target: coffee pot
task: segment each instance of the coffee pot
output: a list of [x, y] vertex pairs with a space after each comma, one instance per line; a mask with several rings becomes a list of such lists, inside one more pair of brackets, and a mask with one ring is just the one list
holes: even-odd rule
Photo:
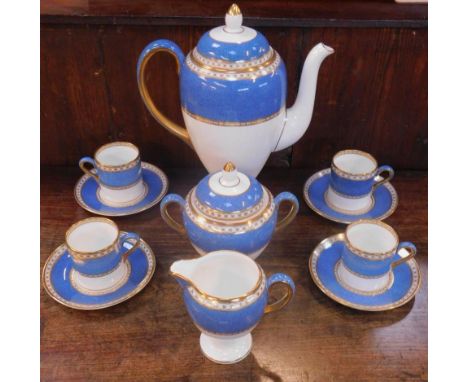
[[[297, 97], [293, 106], [286, 109], [287, 76], [285, 66], [280, 56], [269, 44], [264, 35], [253, 29], [243, 25], [243, 17], [238, 5], [232, 4], [225, 17], [225, 25], [214, 28], [203, 35], [194, 49], [186, 57], [177, 44], [166, 39], [153, 41], [144, 48], [139, 57], [137, 68], [137, 78], [140, 94], [150, 113], [160, 124], [195, 150], [209, 173], [219, 171], [228, 160], [235, 162], [239, 170], [254, 177], [258, 175], [271, 153], [289, 147], [301, 138], [310, 124], [314, 103], [318, 71], [323, 60], [335, 51], [322, 43], [317, 44], [309, 53], [304, 63]], [[150, 96], [145, 80], [145, 71], [148, 63], [155, 53], [166, 52], [172, 54], [176, 60], [180, 82], [181, 109], [186, 128], [180, 126], [169, 119], [157, 108]]]

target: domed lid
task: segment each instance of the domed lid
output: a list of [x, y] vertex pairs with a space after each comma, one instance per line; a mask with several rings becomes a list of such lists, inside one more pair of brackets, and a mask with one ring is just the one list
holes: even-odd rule
[[229, 162], [224, 166], [223, 171], [208, 175], [199, 182], [194, 191], [196, 204], [201, 204], [202, 210], [207, 208], [213, 210], [226, 213], [238, 212], [250, 209], [255, 206], [262, 200], [264, 192], [262, 186], [256, 179], [238, 171], [233, 163]]
[[257, 76], [264, 75], [276, 70], [280, 62], [280, 57], [270, 46], [265, 37], [259, 32], [251, 28], [242, 25], [243, 18], [239, 7], [234, 3], [229, 9], [225, 17], [225, 25], [217, 27], [207, 32], [202, 36], [197, 45], [187, 57], [187, 63], [189, 67], [196, 71], [200, 71], [209, 76], [224, 78], [234, 74], [241, 75], [240, 79], [253, 74]]

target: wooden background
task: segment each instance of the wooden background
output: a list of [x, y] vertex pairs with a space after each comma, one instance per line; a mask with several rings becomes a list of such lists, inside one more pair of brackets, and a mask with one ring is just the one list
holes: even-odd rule
[[[268, 165], [298, 168], [319, 168], [327, 166], [333, 153], [342, 148], [359, 148], [373, 153], [382, 164], [387, 163], [398, 169], [427, 170], [427, 5], [400, 5], [387, 0], [367, 1], [238, 1], [244, 16], [244, 23], [261, 31], [286, 62], [288, 76], [288, 107], [294, 102], [303, 61], [309, 50], [320, 41], [334, 48], [336, 53], [325, 60], [320, 70], [314, 114], [311, 124], [304, 137], [291, 148], [272, 156]], [[92, 154], [99, 145], [114, 140], [130, 140], [141, 148], [143, 159], [163, 167], [201, 167], [201, 163], [191, 149], [164, 130], [149, 114], [139, 96], [136, 80], [136, 64], [139, 54], [146, 44], [155, 39], [166, 38], [174, 40], [186, 54], [195, 46], [199, 38], [206, 30], [223, 22], [223, 16], [232, 1], [102, 1], [47, 1], [41, 3], [41, 164], [46, 165], [75, 165], [81, 156]], [[178, 91], [178, 80], [172, 58], [160, 55], [151, 63], [148, 73], [152, 93], [161, 110], [182, 124]]]

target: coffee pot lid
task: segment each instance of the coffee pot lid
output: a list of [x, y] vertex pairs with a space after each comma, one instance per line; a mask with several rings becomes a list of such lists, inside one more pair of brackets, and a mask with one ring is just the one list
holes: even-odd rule
[[269, 53], [271, 49], [269, 44], [265, 37], [259, 32], [251, 28], [242, 25], [243, 19], [242, 13], [236, 4], [232, 4], [225, 16], [225, 25], [217, 27], [205, 33], [201, 38], [197, 46], [194, 50], [194, 55], [203, 62], [203, 59], [208, 60], [219, 60], [236, 62], [237, 61], [246, 61], [257, 60]]
[[199, 182], [195, 189], [195, 195], [198, 202], [208, 208], [227, 213], [243, 211], [255, 206], [261, 201], [264, 195], [264, 191], [262, 186], [255, 178], [238, 171], [233, 163], [229, 162], [224, 165], [223, 170], [213, 174], [208, 175]]

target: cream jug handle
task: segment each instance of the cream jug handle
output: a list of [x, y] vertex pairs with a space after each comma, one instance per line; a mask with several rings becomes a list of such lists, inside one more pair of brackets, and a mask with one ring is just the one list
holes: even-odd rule
[[146, 67], [149, 61], [156, 53], [165, 52], [169, 53], [174, 56], [176, 61], [178, 74], [180, 74], [180, 68], [184, 61], [184, 55], [179, 47], [174, 43], [168, 40], [162, 39], [153, 41], [144, 48], [139, 57], [137, 67], [137, 81], [140, 94], [147, 108], [153, 117], [166, 129], [191, 147], [192, 145], [187, 129], [182, 127], [169, 119], [162, 113], [159, 110], [155, 105], [149, 94], [145, 79], [145, 73]]
[[281, 273], [277, 273], [270, 276], [267, 281], [267, 287], [269, 291], [273, 285], [280, 283], [286, 286], [287, 289], [285, 294], [278, 300], [271, 304], [267, 304], [264, 311], [266, 313], [277, 311], [281, 309], [289, 303], [294, 294], [295, 290], [295, 285], [292, 279], [288, 275]]
[[169, 213], [167, 209], [170, 204], [176, 203], [180, 205], [182, 212], [185, 205], [185, 200], [180, 196], [176, 194], [170, 194], [165, 196], [161, 202], [160, 206], [161, 216], [166, 223], [173, 229], [181, 233], [185, 233], [185, 226], [175, 220]]

